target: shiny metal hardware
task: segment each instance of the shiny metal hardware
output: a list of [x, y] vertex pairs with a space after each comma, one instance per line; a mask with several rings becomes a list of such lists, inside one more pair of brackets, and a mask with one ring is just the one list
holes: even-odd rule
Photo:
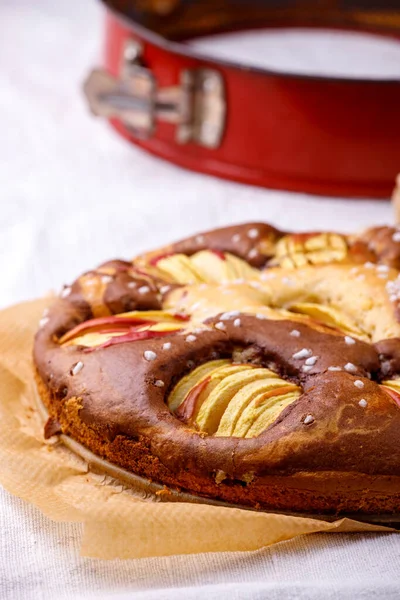
[[225, 124], [226, 109], [224, 83], [219, 72], [211, 69], [190, 69], [182, 71], [179, 85], [163, 88], [159, 88], [152, 72], [141, 63], [142, 50], [140, 44], [131, 40], [125, 47], [119, 80], [115, 78], [103, 69], [96, 69], [91, 72], [84, 85], [84, 91], [93, 114], [109, 118], [116, 118], [123, 122], [135, 137], [142, 139], [148, 139], [154, 134], [158, 121], [176, 124], [176, 141], [181, 144], [192, 142], [212, 149], [220, 146]]

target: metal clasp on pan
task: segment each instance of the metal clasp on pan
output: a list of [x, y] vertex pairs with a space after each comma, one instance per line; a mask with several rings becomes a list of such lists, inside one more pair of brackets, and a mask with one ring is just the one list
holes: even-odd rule
[[125, 46], [123, 62], [119, 79], [114, 78], [107, 71], [100, 69], [93, 70], [84, 84], [84, 91], [93, 114], [109, 118], [117, 118], [124, 123], [135, 137], [142, 139], [150, 138], [155, 132], [157, 120], [176, 124], [176, 141], [181, 144], [192, 142], [212, 149], [220, 146], [225, 124], [226, 106], [223, 79], [219, 72], [211, 69], [189, 69], [182, 71], [179, 85], [163, 88], [159, 88], [152, 72], [141, 63], [142, 48], [138, 42], [130, 40]]

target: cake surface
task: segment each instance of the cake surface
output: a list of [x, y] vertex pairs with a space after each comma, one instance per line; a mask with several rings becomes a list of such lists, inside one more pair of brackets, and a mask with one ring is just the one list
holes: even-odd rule
[[65, 433], [105, 460], [153, 481], [202, 496], [260, 509], [318, 513], [393, 514], [400, 511], [400, 230], [388, 227], [373, 228], [355, 236], [332, 233], [285, 233], [263, 223], [252, 223], [206, 232], [127, 261], [112, 260], [80, 276], [71, 286], [67, 286], [43, 317], [33, 345], [38, 390], [50, 416], [45, 428], [45, 437]]

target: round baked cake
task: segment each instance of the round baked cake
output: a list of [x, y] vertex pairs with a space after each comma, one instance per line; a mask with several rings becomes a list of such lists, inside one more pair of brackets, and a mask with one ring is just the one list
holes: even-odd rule
[[71, 286], [66, 286], [42, 319], [33, 345], [38, 390], [50, 416], [45, 427], [45, 437], [62, 433], [73, 438], [101, 458], [149, 480], [199, 496], [255, 508], [290, 512], [388, 514], [400, 512], [400, 230], [388, 227], [373, 228], [357, 235], [346, 236], [335, 233], [285, 233], [263, 223], [250, 223], [206, 232], [138, 257], [131, 261], [112, 260], [80, 276]]

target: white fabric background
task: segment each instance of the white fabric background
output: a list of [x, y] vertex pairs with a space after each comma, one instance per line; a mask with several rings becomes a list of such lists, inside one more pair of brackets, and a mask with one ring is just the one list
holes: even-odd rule
[[[246, 187], [182, 171], [127, 145], [104, 123], [89, 118], [78, 89], [88, 68], [98, 61], [102, 12], [93, 0], [60, 2], [48, 0], [0, 0], [0, 262], [2, 274], [0, 306], [38, 296], [74, 278], [80, 271], [113, 256], [130, 257], [137, 252], [208, 227], [253, 219], [268, 220], [282, 227], [308, 229], [331, 227], [346, 230], [391, 221], [391, 209], [388, 203], [361, 201], [336, 201]], [[79, 526], [51, 523], [33, 507], [0, 489], [0, 599], [90, 598], [188, 599], [201, 597], [240, 599], [245, 598], [349, 600], [399, 598], [400, 535], [314, 535], [249, 554], [203, 555], [146, 560], [108, 562], [79, 558]], [[290, 51], [298, 56], [298, 49], [287, 46], [281, 60], [290, 60]], [[314, 56], [308, 48], [308, 62]], [[320, 54], [315, 49], [316, 66]]]

